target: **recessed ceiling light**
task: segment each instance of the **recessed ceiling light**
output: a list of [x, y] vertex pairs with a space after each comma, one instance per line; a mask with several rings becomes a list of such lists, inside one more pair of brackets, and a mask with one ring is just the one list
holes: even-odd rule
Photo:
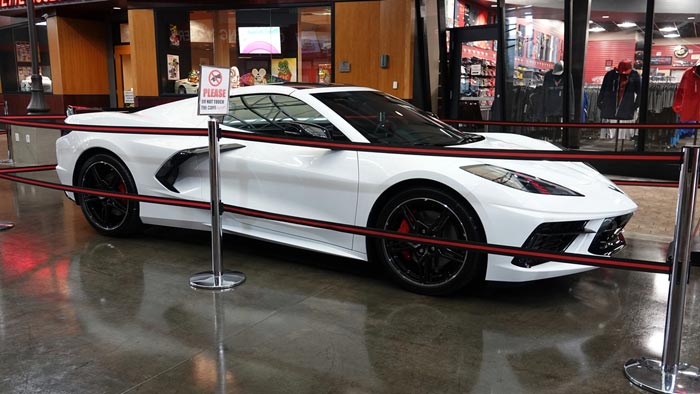
[[610, 18], [609, 15], [604, 15], [603, 14], [602, 19], [606, 19]]
[[524, 15], [532, 15], [532, 12], [531, 12], [527, 11], [529, 12], [524, 12]]
[[666, 26], [668, 27], [663, 27], [659, 29], [659, 31], [664, 32], [670, 32], [677, 31], [677, 28], [673, 26]]
[[121, 10], [121, 7], [117, 6], [114, 6], [113, 9], [116, 10]]
[[636, 23], [632, 22], [624, 22], [616, 25], [621, 28], [627, 28], [636, 27], [637, 25]]
[[689, 17], [688, 16], [688, 20], [693, 20], [697, 19], [693, 16]]
[[606, 31], [606, 29], [600, 26], [594, 26], [596, 27], [592, 27], [587, 31], [592, 32], [601, 32]]
[[670, 33], [668, 34], [664, 34], [664, 38], [676, 38], [680, 37], [680, 34], [676, 33]]

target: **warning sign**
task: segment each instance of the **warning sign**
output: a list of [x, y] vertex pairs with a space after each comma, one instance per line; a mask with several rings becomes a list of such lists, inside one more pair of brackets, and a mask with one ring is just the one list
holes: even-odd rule
[[225, 115], [228, 113], [229, 103], [229, 96], [230, 68], [220, 68], [209, 66], [201, 66], [200, 72], [201, 73], [198, 104], [198, 115]]

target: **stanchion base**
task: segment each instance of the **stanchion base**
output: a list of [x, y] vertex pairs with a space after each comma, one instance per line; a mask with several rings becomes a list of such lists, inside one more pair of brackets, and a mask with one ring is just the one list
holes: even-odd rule
[[11, 222], [6, 222], [0, 221], [0, 231], [3, 231], [8, 230], [14, 228], [15, 224]]
[[656, 393], [666, 394], [677, 393], [700, 393], [700, 370], [696, 367], [684, 363], [679, 365], [678, 371], [675, 375], [671, 373], [664, 373], [662, 369], [662, 362], [658, 360], [642, 358], [640, 359], [632, 359], [626, 362], [624, 366], [624, 372], [627, 378], [634, 384], [646, 390]]
[[245, 273], [234, 271], [224, 271], [221, 276], [217, 278], [212, 271], [208, 271], [195, 274], [190, 278], [190, 286], [198, 289], [219, 290], [224, 290], [231, 289], [245, 282], [246, 278]]

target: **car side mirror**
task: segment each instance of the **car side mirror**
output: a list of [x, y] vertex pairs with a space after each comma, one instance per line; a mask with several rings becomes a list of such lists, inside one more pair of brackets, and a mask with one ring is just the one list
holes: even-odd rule
[[439, 118], [435, 113], [425, 110], [419, 110], [419, 112], [423, 115], [433, 119], [439, 120]]
[[285, 134], [307, 137], [329, 140], [332, 139], [331, 132], [325, 128], [321, 126], [312, 123], [298, 122], [285, 122], [284, 125], [284, 130]]

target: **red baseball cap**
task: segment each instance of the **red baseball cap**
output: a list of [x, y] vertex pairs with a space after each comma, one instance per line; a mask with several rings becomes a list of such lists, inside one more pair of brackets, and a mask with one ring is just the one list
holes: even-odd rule
[[627, 59], [623, 59], [625, 60], [620, 61], [619, 66], [618, 64], [617, 70], [620, 74], [627, 75], [631, 74], [632, 68], [632, 64], [631, 60]]

